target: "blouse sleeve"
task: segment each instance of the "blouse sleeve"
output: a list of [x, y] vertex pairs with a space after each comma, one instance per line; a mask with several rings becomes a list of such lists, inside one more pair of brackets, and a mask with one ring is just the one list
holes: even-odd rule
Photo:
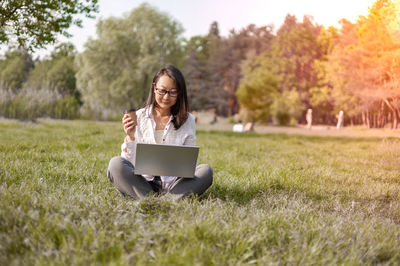
[[142, 138], [140, 133], [142, 124], [146, 121], [142, 120], [143, 109], [139, 109], [136, 113], [138, 121], [139, 122], [135, 132], [135, 140], [133, 141], [127, 142], [126, 139], [124, 141], [121, 146], [121, 157], [122, 157], [130, 161], [133, 165], [135, 164], [136, 152], [136, 146], [137, 142], [140, 142]]
[[128, 160], [133, 164], [135, 163], [136, 151], [136, 140], [131, 142], [126, 142], [122, 143], [121, 148], [121, 157], [122, 157]]
[[184, 145], [192, 146], [196, 146], [196, 124], [193, 115], [189, 114], [188, 121], [187, 120], [188, 125], [187, 130], [187, 135], [185, 138]]

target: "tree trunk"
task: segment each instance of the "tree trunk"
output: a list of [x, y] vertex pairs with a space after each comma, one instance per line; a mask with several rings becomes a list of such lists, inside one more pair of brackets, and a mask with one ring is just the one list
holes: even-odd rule
[[365, 111], [362, 111], [362, 122], [364, 127], [367, 127], [366, 116]]
[[368, 109], [366, 112], [366, 116], [367, 128], [371, 128], [371, 124], [370, 117]]
[[378, 111], [376, 115], [376, 128], [380, 128], [381, 126], [381, 121], [382, 113], [381, 109], [382, 108], [378, 109]]
[[227, 100], [228, 106], [228, 117], [232, 116], [234, 114], [234, 110], [235, 100], [233, 97], [229, 96]]
[[381, 110], [379, 110], [377, 115], [376, 116], [376, 127], [379, 128], [381, 127], [382, 118], [382, 114]]
[[395, 109], [390, 103], [387, 99], [383, 99], [383, 100], [392, 112], [393, 116], [393, 122], [392, 129], [396, 129], [397, 127], [398, 122], [397, 117], [396, 111]]

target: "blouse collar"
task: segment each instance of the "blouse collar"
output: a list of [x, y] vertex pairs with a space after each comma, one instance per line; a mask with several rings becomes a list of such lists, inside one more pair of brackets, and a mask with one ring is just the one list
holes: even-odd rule
[[[154, 105], [152, 104], [146, 107], [146, 113], [149, 118], [153, 118], [154, 120], [153, 109]], [[171, 121], [173, 117], [173, 116], [171, 113], [170, 118]]]

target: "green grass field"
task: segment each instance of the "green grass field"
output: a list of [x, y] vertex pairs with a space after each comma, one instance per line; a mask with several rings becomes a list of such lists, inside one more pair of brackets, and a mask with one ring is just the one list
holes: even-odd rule
[[0, 265], [93, 264], [130, 265], [240, 265], [245, 264], [272, 265], [327, 265], [400, 264], [400, 138], [365, 138], [300, 136], [280, 134], [237, 134], [225, 132], [199, 131], [197, 136], [200, 153], [199, 163], [208, 163], [214, 168], [214, 184], [202, 198], [173, 201], [167, 197], [152, 197], [139, 201], [121, 197], [106, 176], [106, 169], [110, 158], [120, 153], [120, 145], [124, 135], [120, 123], [101, 123], [81, 121], [68, 122], [42, 121], [36, 124], [1, 121], [0, 129]]

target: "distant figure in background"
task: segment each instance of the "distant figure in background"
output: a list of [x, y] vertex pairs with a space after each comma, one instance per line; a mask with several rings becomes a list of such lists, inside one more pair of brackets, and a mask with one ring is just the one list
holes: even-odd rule
[[241, 120], [239, 120], [238, 123], [234, 124], [233, 128], [233, 132], [242, 132], [244, 131], [244, 127]]
[[337, 128], [338, 129], [343, 128], [344, 122], [344, 112], [341, 110], [339, 113], [338, 117]]
[[209, 123], [212, 125], [216, 123], [217, 121], [217, 117], [214, 113], [213, 118], [213, 120]]
[[312, 109], [308, 109], [306, 116], [307, 126], [308, 129], [311, 129], [312, 125]]
[[254, 130], [254, 123], [250, 122], [248, 122], [244, 127], [244, 131], [246, 132], [250, 132]]
[[217, 118], [216, 109], [214, 108], [212, 109], [213, 117], [213, 118], [211, 122], [209, 123], [212, 125], [216, 123], [217, 122]]

